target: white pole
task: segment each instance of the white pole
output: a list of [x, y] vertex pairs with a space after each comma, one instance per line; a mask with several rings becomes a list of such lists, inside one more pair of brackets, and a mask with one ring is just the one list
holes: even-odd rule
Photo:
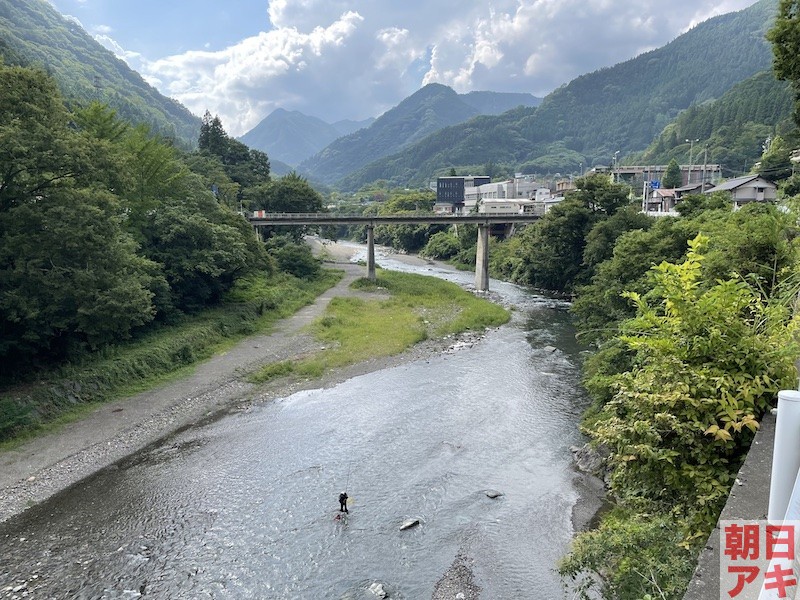
[[778, 396], [778, 411], [777, 415], [770, 488], [768, 518], [769, 522], [778, 522], [784, 520], [798, 473], [800, 469], [800, 391], [794, 390], [780, 390]]

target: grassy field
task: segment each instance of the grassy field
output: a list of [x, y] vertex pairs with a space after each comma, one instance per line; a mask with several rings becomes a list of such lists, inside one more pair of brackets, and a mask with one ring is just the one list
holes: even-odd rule
[[256, 384], [287, 376], [306, 378], [317, 377], [334, 368], [357, 363], [368, 359], [395, 355], [424, 340], [472, 330], [480, 330], [507, 322], [510, 316], [507, 310], [484, 299], [479, 298], [454, 283], [426, 276], [380, 270], [378, 280], [374, 283], [362, 278], [353, 283], [353, 287], [368, 293], [375, 292], [375, 298], [350, 297], [333, 299], [324, 315], [311, 326], [311, 331], [326, 348], [312, 355], [296, 361], [284, 361], [267, 365], [252, 375], [249, 379]]
[[341, 279], [343, 272], [328, 270], [316, 281], [303, 281], [284, 274], [269, 277], [254, 277], [238, 283], [220, 307], [186, 317], [179, 323], [154, 329], [127, 344], [110, 347], [86, 357], [81, 363], [64, 365], [49, 372], [38, 372], [36, 381], [0, 391], [0, 450], [6, 449], [44, 431], [81, 417], [98, 404], [137, 393], [191, 373], [199, 362], [227, 349], [247, 336], [268, 331], [275, 322], [296, 312]]

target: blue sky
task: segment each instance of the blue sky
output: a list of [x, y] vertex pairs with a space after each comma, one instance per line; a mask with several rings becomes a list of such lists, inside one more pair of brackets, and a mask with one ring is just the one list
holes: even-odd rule
[[577, 76], [625, 60], [665, 44], [706, 18], [751, 6], [755, 0], [497, 0], [240, 0], [179, 2], [166, 0], [49, 0], [59, 12], [78, 21], [89, 34], [128, 63], [161, 92], [176, 99], [200, 116], [207, 110], [220, 117], [229, 135], [240, 136], [277, 108], [300, 111], [329, 122], [378, 116], [427, 83], [443, 83], [462, 93], [475, 90], [527, 92], [541, 97]]

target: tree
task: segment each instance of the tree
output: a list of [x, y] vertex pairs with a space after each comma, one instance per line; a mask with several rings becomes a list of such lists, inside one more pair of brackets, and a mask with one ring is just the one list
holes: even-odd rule
[[207, 109], [203, 117], [198, 142], [198, 147], [200, 151], [205, 151], [222, 159], [228, 150], [229, 138], [222, 125], [221, 119], [217, 116], [212, 117]]
[[762, 155], [758, 169], [758, 174], [765, 179], [775, 182], [786, 179], [792, 175], [792, 164], [790, 159], [791, 153], [791, 148], [782, 136], [775, 136], [766, 147]]
[[800, 0], [781, 0], [773, 27], [767, 34], [767, 39], [771, 42], [774, 56], [773, 63], [773, 69], [778, 79], [790, 81], [795, 93], [795, 104], [794, 119], [796, 124], [800, 127], [800, 63], [797, 59], [800, 54]]
[[582, 262], [586, 236], [596, 220], [596, 214], [575, 198], [569, 198], [550, 209], [542, 219], [523, 232], [525, 252], [522, 258], [522, 264], [517, 269], [524, 282], [542, 288], [561, 291], [568, 291], [583, 280], [587, 272]]
[[126, 132], [97, 111], [94, 127], [74, 128], [54, 83], [41, 71], [0, 65], [0, 356], [0, 364], [9, 369], [31, 358], [64, 359], [87, 347], [96, 347], [128, 336], [133, 329], [152, 320], [155, 310], [152, 299], [165, 284], [155, 264], [137, 255], [137, 245], [123, 227], [124, 208], [109, 190], [109, 182], [125, 183], [127, 179], [108, 172], [123, 165], [123, 156], [115, 151], [114, 144]]
[[569, 197], [579, 201], [586, 207], [595, 212], [604, 213], [608, 216], [612, 216], [619, 209], [630, 204], [630, 187], [612, 182], [607, 176], [600, 174], [592, 174], [576, 179], [576, 190], [569, 193]]
[[747, 449], [763, 413], [771, 406], [778, 390], [792, 387], [797, 377], [793, 362], [798, 350], [796, 321], [789, 305], [779, 301], [767, 302], [757, 289], [738, 278], [719, 280], [711, 285], [702, 285], [703, 250], [708, 240], [702, 234], [691, 242], [686, 261], [681, 264], [663, 263], [653, 269], [654, 288], [647, 296], [627, 294], [636, 306], [637, 316], [623, 324], [620, 338], [635, 354], [634, 368], [618, 377], [612, 387], [617, 391], [587, 430], [594, 440], [609, 447], [612, 489], [622, 501], [647, 499], [662, 510], [684, 515], [688, 539], [708, 535], [727, 496], [740, 460]]
[[[293, 171], [269, 184], [257, 186], [245, 192], [244, 196], [249, 206], [256, 210], [264, 210], [271, 212], [315, 213], [323, 211], [323, 198], [305, 179]], [[283, 231], [299, 240], [304, 233], [305, 228], [297, 227], [273, 227], [265, 228], [261, 227], [261, 231], [264, 237], [269, 237], [277, 231]]]
[[136, 244], [122, 228], [119, 207], [111, 194], [59, 186], [39, 195], [36, 203], [30, 202], [0, 213], [0, 229], [3, 233], [0, 250], [0, 349], [1, 363], [10, 368], [36, 355], [58, 360], [73, 355], [85, 346], [93, 348], [127, 337], [134, 328], [153, 320], [155, 313], [153, 299], [158, 288], [165, 286], [156, 265], [136, 255]]
[[681, 169], [676, 159], [672, 158], [668, 164], [661, 182], [663, 187], [668, 189], [680, 188], [683, 182]]

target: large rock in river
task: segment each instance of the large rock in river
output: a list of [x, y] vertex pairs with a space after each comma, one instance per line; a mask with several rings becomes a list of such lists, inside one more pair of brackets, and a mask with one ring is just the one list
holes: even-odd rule
[[420, 524], [420, 520], [418, 519], [408, 519], [401, 524], [400, 528], [401, 532], [402, 530], [406, 530], [414, 527]]

